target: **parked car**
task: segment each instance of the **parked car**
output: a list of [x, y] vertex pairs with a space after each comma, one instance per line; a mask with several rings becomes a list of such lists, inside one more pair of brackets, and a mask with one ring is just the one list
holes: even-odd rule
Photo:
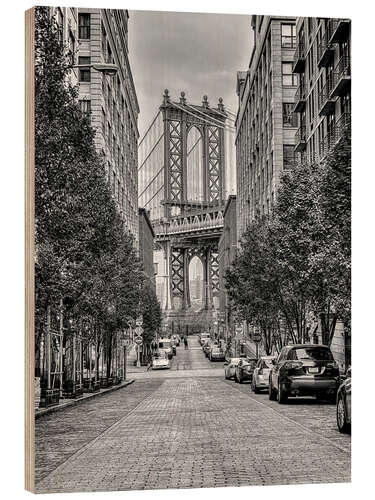
[[235, 369], [235, 374], [234, 378], [236, 382], [241, 383], [246, 380], [252, 382], [253, 374], [257, 362], [257, 358], [245, 357], [247, 358], [241, 358]]
[[199, 335], [199, 341], [202, 346], [203, 346], [203, 345], [205, 341], [205, 340], [209, 340], [210, 338], [210, 333], [206, 332], [201, 332]]
[[270, 371], [269, 380], [269, 399], [276, 400], [281, 404], [286, 402], [289, 396], [314, 396], [327, 399], [333, 402], [336, 400], [336, 395], [340, 380], [339, 369], [328, 346], [315, 344], [296, 344], [283, 347], [274, 365]]
[[349, 368], [346, 373], [346, 379], [342, 383], [339, 388], [337, 392], [336, 405], [336, 417], [338, 429], [341, 433], [351, 433], [351, 368]]
[[224, 361], [225, 357], [225, 353], [223, 349], [220, 345], [219, 343], [214, 343], [211, 347], [208, 353], [208, 357], [210, 361], [215, 361], [213, 360], [220, 361]]
[[173, 352], [171, 340], [167, 338], [161, 338], [163, 339], [159, 339], [159, 343], [158, 346], [159, 352], [164, 351], [167, 355], [170, 360], [173, 356]]
[[275, 362], [277, 356], [262, 356], [258, 361], [254, 370], [252, 380], [251, 387], [254, 393], [258, 393], [262, 390], [268, 389], [269, 383], [269, 374], [274, 362]]
[[153, 356], [152, 361], [152, 370], [161, 369], [169, 369], [170, 367], [170, 363], [167, 354], [163, 351], [159, 351], [159, 353], [157, 353]]
[[230, 379], [234, 377], [235, 373], [236, 366], [237, 366], [241, 358], [230, 358], [229, 361], [225, 361], [224, 366], [224, 373], [225, 379]]

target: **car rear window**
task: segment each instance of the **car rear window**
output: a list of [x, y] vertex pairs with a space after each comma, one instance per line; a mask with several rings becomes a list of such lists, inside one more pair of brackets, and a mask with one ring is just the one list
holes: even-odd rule
[[305, 359], [320, 360], [334, 360], [331, 352], [328, 348], [318, 347], [306, 347], [304, 348], [300, 348], [294, 349], [290, 352], [289, 359], [296, 359], [301, 360]]
[[159, 348], [166, 348], [170, 347], [171, 343], [170, 341], [165, 341], [163, 342], [159, 342]]

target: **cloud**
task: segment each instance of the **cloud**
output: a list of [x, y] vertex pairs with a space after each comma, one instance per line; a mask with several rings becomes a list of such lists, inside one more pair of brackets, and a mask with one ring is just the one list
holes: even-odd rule
[[247, 69], [251, 50], [251, 38], [250, 16], [236, 15], [183, 13], [140, 11], [129, 11], [129, 55], [138, 98], [140, 106], [139, 128], [141, 137], [157, 111], [162, 101], [162, 95], [165, 88], [169, 89], [171, 97], [178, 100], [181, 90], [185, 91], [189, 103], [200, 104], [204, 94], [208, 95], [210, 104], [216, 105], [219, 97], [223, 97], [225, 104], [235, 112], [237, 105], [236, 90], [236, 71]]

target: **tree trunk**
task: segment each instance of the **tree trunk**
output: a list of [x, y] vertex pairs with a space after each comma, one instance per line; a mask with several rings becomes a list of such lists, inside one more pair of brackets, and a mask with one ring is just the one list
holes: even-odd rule
[[106, 376], [108, 379], [111, 375], [112, 354], [112, 337], [111, 335], [107, 342], [107, 350], [106, 369]]
[[322, 339], [322, 344], [325, 345], [329, 346], [330, 344], [330, 339], [329, 318], [329, 312], [328, 314], [324, 312], [320, 314], [321, 327]]

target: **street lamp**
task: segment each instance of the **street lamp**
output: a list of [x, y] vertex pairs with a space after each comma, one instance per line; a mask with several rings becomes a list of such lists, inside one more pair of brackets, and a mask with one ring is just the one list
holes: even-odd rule
[[118, 69], [117, 65], [110, 63], [97, 63], [95, 64], [82, 64], [74, 65], [73, 68], [84, 69], [89, 69], [91, 68], [97, 71], [105, 74], [109, 76], [113, 76], [117, 74]]

